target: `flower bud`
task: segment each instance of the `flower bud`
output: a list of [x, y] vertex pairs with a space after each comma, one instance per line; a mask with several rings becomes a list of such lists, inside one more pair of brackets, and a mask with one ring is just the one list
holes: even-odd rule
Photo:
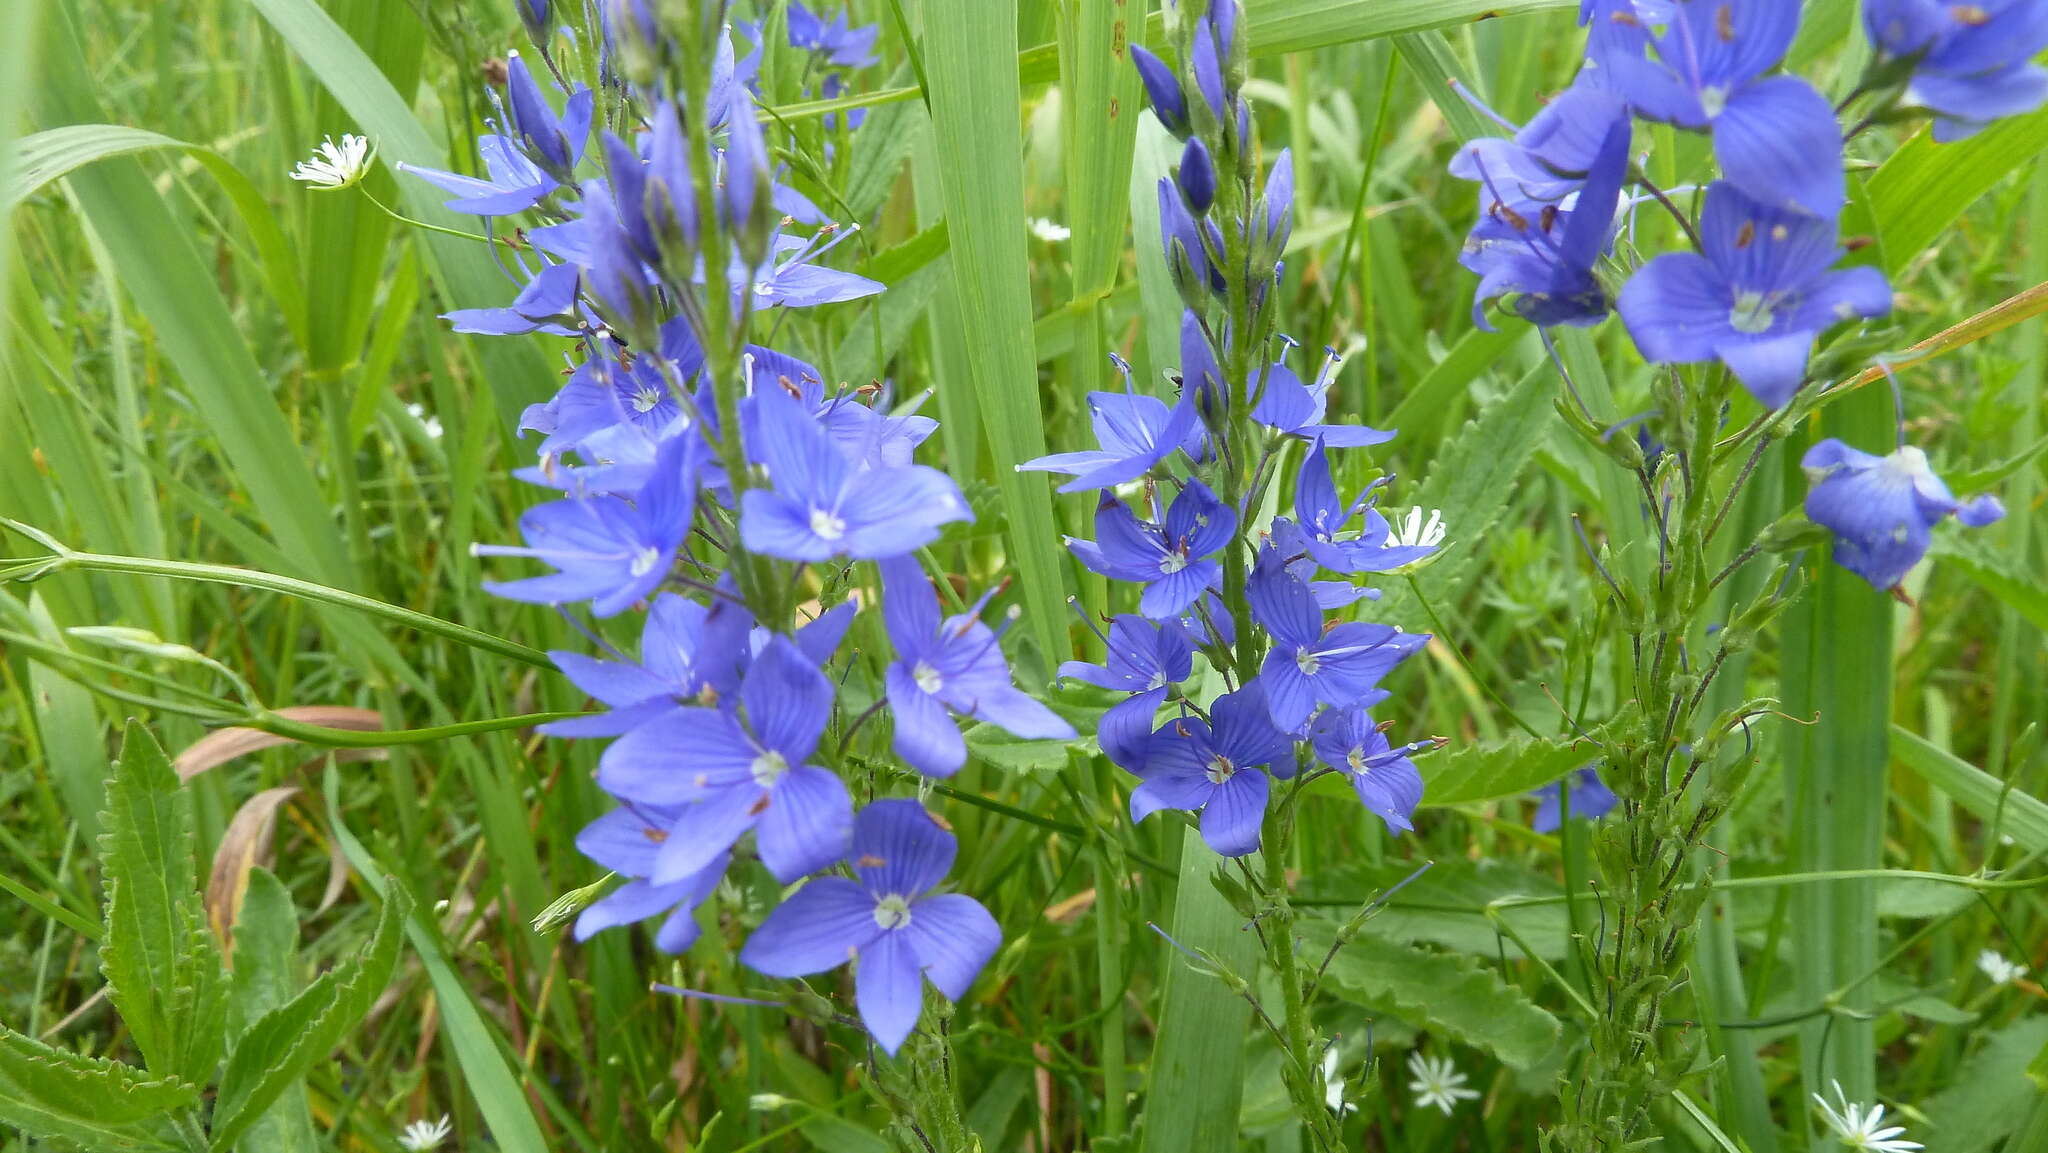
[[531, 41], [538, 48], [545, 48], [550, 38], [552, 30], [552, 16], [550, 0], [514, 0], [514, 6]]
[[1130, 45], [1131, 56], [1146, 89], [1155, 114], [1166, 128], [1177, 137], [1186, 137], [1189, 131], [1187, 103], [1179, 79], [1165, 62], [1141, 46]]
[[1216, 189], [1215, 171], [1207, 148], [1198, 137], [1191, 137], [1186, 141], [1179, 167], [1179, 187], [1194, 215], [1199, 216], [1205, 215], [1213, 203]]

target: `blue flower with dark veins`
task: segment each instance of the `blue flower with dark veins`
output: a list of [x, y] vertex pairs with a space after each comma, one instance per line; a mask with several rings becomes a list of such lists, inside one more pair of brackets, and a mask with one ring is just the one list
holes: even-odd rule
[[1322, 763], [1346, 776], [1364, 807], [1380, 817], [1390, 831], [1412, 831], [1412, 815], [1424, 794], [1422, 779], [1410, 756], [1436, 747], [1436, 741], [1424, 741], [1393, 748], [1385, 734], [1386, 725], [1376, 724], [1363, 708], [1324, 710], [1311, 727], [1311, 742]]
[[1184, 391], [1182, 399], [1171, 408], [1162, 400], [1133, 391], [1127, 362], [1113, 356], [1126, 385], [1124, 393], [1094, 392], [1087, 397], [1098, 450], [1051, 454], [1017, 465], [1017, 471], [1047, 471], [1074, 475], [1074, 479], [1060, 486], [1059, 492], [1088, 491], [1116, 486], [1140, 478], [1189, 441], [1198, 428], [1193, 389]]
[[1970, 136], [1996, 120], [2028, 112], [2048, 101], [2048, 72], [2032, 61], [2048, 44], [2048, 5], [2035, 0], [1979, 0], [1973, 3], [1955, 3], [1944, 0], [1864, 0], [1863, 18], [1871, 43], [1885, 56], [1912, 60], [1912, 73], [1906, 99], [1935, 113], [1932, 135], [1937, 142], [1950, 142]]
[[896, 726], [892, 748], [908, 765], [929, 777], [950, 777], [966, 763], [966, 746], [953, 714], [987, 722], [1023, 739], [1072, 739], [1076, 731], [1062, 718], [1014, 685], [999, 643], [1000, 629], [992, 629], [978, 618], [994, 589], [962, 613], [941, 620], [938, 597], [916, 558], [901, 556], [880, 561], [885, 626], [898, 658], [885, 671], [885, 688]]
[[1175, 621], [1155, 622], [1134, 614], [1122, 614], [1112, 620], [1105, 640], [1106, 656], [1102, 666], [1080, 661], [1066, 661], [1057, 672], [1061, 679], [1071, 678], [1128, 696], [1104, 713], [1098, 728], [1098, 743], [1113, 763], [1133, 772], [1142, 772], [1155, 716], [1172, 688], [1192, 676], [1192, 643], [1185, 629]]
[[[1312, 384], [1305, 384], [1287, 363], [1285, 352], [1264, 370], [1263, 382], [1255, 375], [1248, 388], [1255, 398], [1251, 419], [1286, 435], [1338, 448], [1367, 447], [1392, 441], [1396, 432], [1363, 425], [1325, 424], [1329, 391], [1340, 359], [1334, 350], [1326, 349], [1323, 363]], [[1290, 352], [1296, 344], [1291, 338], [1281, 337]]]
[[1257, 680], [1263, 689], [1273, 723], [1285, 732], [1297, 732], [1321, 704], [1341, 709], [1370, 707], [1389, 695], [1377, 686], [1387, 673], [1429, 641], [1428, 634], [1406, 634], [1388, 625], [1359, 622], [1340, 623], [1326, 628], [1323, 612], [1306, 582], [1284, 569], [1254, 571], [1247, 591], [1255, 618], [1270, 632], [1273, 642]]
[[1162, 525], [1139, 521], [1124, 503], [1106, 494], [1096, 513], [1097, 540], [1093, 542], [1067, 538], [1067, 545], [1087, 568], [1111, 579], [1145, 585], [1139, 607], [1147, 618], [1165, 621], [1179, 616], [1222, 578], [1221, 565], [1213, 558], [1234, 536], [1238, 522], [1236, 514], [1199, 481], [1190, 480], [1168, 509]]
[[1922, 449], [1905, 445], [1883, 458], [1857, 450], [1831, 437], [1811, 447], [1800, 462], [1812, 483], [1804, 505], [1809, 518], [1835, 535], [1834, 560], [1881, 590], [1894, 590], [1928, 550], [1933, 526], [1952, 514], [1965, 526], [1980, 527], [2001, 519], [2005, 510], [1995, 496], [1984, 494], [1962, 503], [1933, 471]]
[[1581, 189], [1566, 199], [1525, 212], [1509, 201], [1520, 192], [1495, 185], [1490, 172], [1481, 166], [1483, 198], [1488, 206], [1469, 236], [1459, 258], [1461, 265], [1481, 277], [1474, 296], [1473, 318], [1480, 328], [1493, 329], [1483, 310], [1488, 300], [1513, 295], [1515, 312], [1543, 328], [1560, 324], [1587, 326], [1605, 319], [1611, 302], [1594, 269], [1609, 247], [1622, 183], [1627, 169], [1631, 122], [1622, 114], [1608, 124]]
[[1130, 815], [1135, 823], [1164, 808], [1201, 813], [1200, 831], [1205, 842], [1221, 856], [1243, 856], [1257, 850], [1270, 788], [1266, 767], [1285, 778], [1294, 774], [1293, 741], [1271, 723], [1261, 689], [1255, 684], [1215, 699], [1207, 720], [1191, 716], [1170, 720], [1153, 734], [1141, 782], [1130, 798]]
[[1622, 290], [1617, 308], [1644, 358], [1655, 363], [1693, 363], [1720, 359], [1761, 404], [1777, 408], [1793, 396], [1803, 379], [1811, 350], [1820, 332], [1844, 321], [1885, 315], [1891, 307], [1890, 290], [1882, 273], [1872, 267], [1833, 269], [1841, 254], [1832, 221], [1759, 203], [1725, 180], [1708, 187], [1700, 229], [1703, 252], [1662, 253], [1637, 273]]
[[943, 524], [972, 519], [972, 512], [955, 483], [941, 471], [924, 466], [856, 469], [799, 399], [778, 387], [760, 389], [744, 403], [753, 410], [747, 423], [749, 456], [766, 468], [771, 487], [749, 487], [741, 498], [740, 533], [749, 551], [790, 560], [818, 562], [841, 556], [875, 560], [909, 553], [936, 540]]
[[1844, 203], [1842, 132], [1829, 101], [1801, 77], [1765, 74], [1781, 62], [1798, 29], [1802, 5], [1781, 0], [1670, 0], [1650, 15], [1660, 27], [1646, 23], [1643, 6], [1630, 0], [1600, 0], [1592, 19], [1627, 33], [1597, 56], [1599, 77], [1623, 96], [1641, 117], [1690, 130], [1712, 132], [1716, 158], [1726, 178], [1762, 204], [1833, 218]]
[[576, 848], [594, 862], [629, 879], [626, 883], [584, 909], [574, 925], [575, 940], [582, 941], [605, 929], [666, 915], [654, 936], [656, 947], [669, 954], [686, 952], [700, 935], [694, 912], [715, 890], [730, 862], [730, 853], [718, 853], [698, 872], [671, 883], [656, 883], [648, 878], [678, 813], [673, 807], [627, 805], [604, 814], [577, 834]]
[[[1394, 571], [1430, 558], [1439, 548], [1441, 543], [1404, 542], [1372, 503], [1376, 490], [1386, 481], [1384, 477], [1370, 483], [1353, 501], [1346, 505], [1335, 488], [1325, 445], [1319, 441], [1306, 454], [1296, 482], [1295, 505], [1301, 547], [1323, 568], [1335, 573], [1350, 574]], [[1358, 537], [1341, 536], [1362, 512], [1364, 528]]]
[[786, 637], [777, 636], [755, 657], [740, 684], [738, 706], [679, 708], [640, 724], [607, 747], [600, 760], [598, 782], [608, 793], [639, 805], [672, 807], [675, 817], [647, 875], [655, 883], [672, 884], [699, 873], [752, 829], [762, 862], [784, 884], [833, 864], [844, 856], [852, 822], [851, 800], [839, 776], [808, 762], [832, 713], [833, 683]]
[[569, 650], [550, 650], [549, 657], [575, 686], [610, 708], [596, 715], [549, 722], [538, 729], [548, 735], [567, 737], [608, 737], [621, 735], [647, 721], [685, 706], [714, 704], [737, 687], [752, 619], [743, 606], [720, 598], [708, 606], [668, 592], [655, 597], [642, 631], [639, 661], [597, 659]]
[[785, 13], [789, 45], [816, 54], [832, 67], [859, 70], [876, 62], [874, 48], [880, 32], [879, 25], [851, 26], [848, 14], [843, 11], [828, 21], [801, 3], [792, 1]]
[[739, 960], [771, 977], [794, 978], [831, 970], [851, 960], [855, 966], [855, 999], [864, 1025], [887, 1053], [894, 1054], [918, 1023], [926, 979], [951, 1002], [960, 1000], [1001, 943], [1001, 931], [981, 904], [962, 894], [935, 894], [957, 854], [957, 838], [916, 802], [905, 798], [874, 801], [856, 817], [849, 864], [854, 877], [824, 876], [814, 878], [774, 909], [744, 945]]

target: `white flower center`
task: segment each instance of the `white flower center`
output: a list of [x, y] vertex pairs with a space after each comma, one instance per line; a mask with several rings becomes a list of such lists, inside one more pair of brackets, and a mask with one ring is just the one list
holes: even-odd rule
[[1725, 110], [1729, 94], [1729, 87], [1716, 85], [1703, 88], [1700, 94], [1700, 101], [1706, 117], [1711, 120], [1718, 117]]
[[1147, 683], [1147, 691], [1156, 690], [1165, 687], [1168, 682], [1164, 669], [1154, 673]]
[[1354, 746], [1348, 753], [1346, 758], [1348, 767], [1354, 775], [1365, 776], [1369, 771], [1370, 766], [1366, 763], [1365, 752], [1363, 746]]
[[1221, 785], [1233, 777], [1237, 771], [1237, 767], [1227, 758], [1220, 754], [1213, 754], [1204, 774], [1212, 784]]
[[1319, 672], [1320, 664], [1320, 657], [1315, 651], [1306, 647], [1299, 647], [1295, 657], [1298, 668], [1304, 676], [1315, 676]]
[[1877, 469], [1880, 478], [1889, 486], [1899, 488], [1909, 487], [1924, 478], [1931, 478], [1933, 473], [1924, 451], [1917, 447], [1908, 445], [1883, 458]]
[[660, 551], [651, 547], [642, 549], [635, 554], [629, 566], [630, 575], [637, 577], [642, 576], [651, 571], [660, 560]]
[[943, 686], [943, 678], [937, 669], [927, 662], [920, 661], [913, 668], [912, 675], [917, 686], [926, 694], [937, 694]]
[[1752, 291], [1745, 291], [1737, 295], [1729, 317], [1730, 324], [1736, 331], [1747, 334], [1759, 334], [1768, 331], [1773, 324], [1774, 310], [1772, 299], [1765, 294]]
[[810, 514], [810, 527], [814, 534], [827, 542], [836, 542], [845, 536], [846, 522], [829, 510], [815, 507]]
[[631, 405], [636, 414], [645, 414], [661, 404], [662, 397], [659, 392], [651, 388], [643, 387], [636, 392], [632, 398]]
[[765, 750], [758, 755], [750, 765], [750, 772], [755, 782], [764, 788], [772, 788], [789, 767], [787, 760], [779, 751]]
[[1185, 553], [1177, 551], [1171, 551], [1160, 561], [1159, 568], [1162, 575], [1169, 575], [1179, 572], [1188, 566], [1189, 559]]
[[882, 930], [894, 930], [906, 927], [912, 919], [908, 900], [900, 895], [887, 895], [877, 901], [873, 916], [876, 923]]

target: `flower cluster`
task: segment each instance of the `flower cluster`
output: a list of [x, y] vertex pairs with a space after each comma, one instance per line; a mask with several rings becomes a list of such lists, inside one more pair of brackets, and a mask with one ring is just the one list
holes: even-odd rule
[[[1582, 0], [1580, 22], [1589, 28], [1584, 66], [1566, 90], [1509, 137], [1474, 140], [1451, 163], [1452, 174], [1479, 184], [1480, 212], [1461, 259], [1479, 277], [1474, 316], [1496, 299], [1538, 326], [1595, 324], [1617, 311], [1643, 358], [1655, 365], [1719, 364], [1765, 409], [1784, 408], [1808, 385], [1813, 350], [1828, 330], [1889, 313], [1891, 290], [1879, 269], [1861, 263], [1844, 266], [1837, 221], [1845, 200], [1844, 133], [1833, 105], [1803, 78], [1779, 70], [1799, 28], [1800, 6], [1771, 0]], [[1986, 6], [1900, 0], [1864, 6], [1875, 62], [1857, 92], [1910, 100], [1936, 113], [1935, 139], [1950, 139], [2048, 100], [2048, 74], [2028, 60], [2048, 42], [2048, 6], [2024, 0]], [[1806, 462], [1818, 483], [1808, 507], [1813, 520], [1837, 534], [1836, 559], [1880, 588], [1891, 588], [1926, 551], [1929, 526], [1953, 511], [1968, 525], [1995, 519], [1995, 502], [1959, 508], [1916, 451], [1902, 447], [1884, 466], [1835, 440], [1816, 446]], [[1720, 176], [1697, 191], [1703, 203], [1696, 222], [1631, 166], [1632, 127], [1636, 120], [1709, 135]], [[1618, 214], [1653, 200], [1673, 212], [1692, 244], [1628, 270], [1614, 253]]]
[[[545, 727], [554, 736], [608, 739], [596, 781], [619, 804], [581, 832], [578, 848], [625, 881], [581, 913], [576, 934], [657, 918], [656, 945], [680, 953], [698, 940], [701, 907], [730, 870], [754, 861], [779, 883], [807, 882], [754, 932], [739, 957], [763, 975], [792, 978], [855, 962], [858, 1008], [877, 1042], [893, 1053], [917, 1024], [924, 979], [957, 1000], [1001, 942], [994, 920], [969, 896], [933, 893], [952, 863], [954, 837], [914, 799], [875, 800], [857, 811], [848, 776], [872, 782], [885, 745], [919, 775], [950, 776], [967, 760], [959, 719], [982, 720], [1024, 737], [1072, 737], [1071, 726], [1013, 684], [986, 598], [948, 614], [916, 555], [974, 513], [952, 478], [913, 459], [937, 422], [888, 405], [884, 389], [832, 389], [798, 350], [749, 343], [750, 318], [872, 296], [884, 286], [820, 262], [846, 233], [774, 173], [750, 85], [758, 52], [738, 58], [726, 28], [712, 23], [677, 41], [657, 35], [643, 5], [624, 0], [605, 7], [605, 100], [586, 87], [552, 92], [516, 54], [509, 64], [501, 129], [481, 140], [483, 176], [415, 171], [455, 195], [449, 207], [491, 220], [520, 217], [526, 241], [511, 303], [450, 313], [462, 332], [573, 336], [574, 362], [560, 391], [521, 418], [540, 438], [538, 465], [519, 474], [554, 495], [521, 517], [522, 546], [477, 546], [477, 554], [537, 559], [551, 571], [486, 584], [498, 596], [558, 607], [584, 603], [596, 618], [644, 612], [638, 654], [551, 652], [560, 671], [605, 709]], [[865, 65], [876, 30], [820, 21], [796, 5], [787, 10], [791, 43], [847, 70]], [[878, 587], [892, 660], [871, 660], [841, 642]], [[553, 78], [548, 5], [522, 0], [520, 11]]]
[[[1336, 355], [1306, 384], [1287, 362], [1294, 341], [1275, 334], [1269, 290], [1277, 281], [1291, 229], [1294, 190], [1290, 157], [1283, 151], [1259, 181], [1251, 116], [1242, 94], [1246, 52], [1237, 4], [1220, 1], [1192, 21], [1180, 70], [1136, 45], [1131, 50], [1157, 118], [1183, 145], [1176, 172], [1158, 183], [1162, 246], [1182, 301], [1179, 394], [1172, 402], [1139, 392], [1120, 358], [1124, 389], [1089, 396], [1097, 449], [1051, 455], [1019, 467], [1070, 475], [1060, 491], [1099, 491], [1094, 539], [1066, 542], [1085, 568], [1135, 589], [1135, 610], [1109, 619], [1102, 663], [1068, 662], [1059, 673], [1121, 695], [1101, 720], [1098, 737], [1105, 755], [1139, 779], [1129, 802], [1134, 821], [1166, 808], [1200, 813], [1202, 837], [1219, 853], [1238, 857], [1258, 849], [1275, 782], [1328, 772], [1346, 776], [1362, 802], [1392, 829], [1408, 829], [1423, 786], [1410, 756], [1435, 742], [1394, 747], [1368, 710], [1388, 698], [1379, 682], [1429, 638], [1352, 618], [1354, 605], [1377, 594], [1355, 578], [1417, 565], [1438, 551], [1444, 530], [1416, 513], [1403, 534], [1374, 506], [1379, 480], [1348, 500], [1337, 491], [1330, 454], [1387, 442], [1393, 433], [1327, 420]], [[1255, 523], [1261, 496], [1298, 452], [1292, 515]], [[1196, 687], [1196, 654], [1218, 674], [1224, 691], [1203, 700]]]

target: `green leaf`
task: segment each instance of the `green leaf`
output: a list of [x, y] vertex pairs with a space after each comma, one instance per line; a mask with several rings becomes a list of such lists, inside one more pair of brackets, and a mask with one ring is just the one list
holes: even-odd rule
[[[232, 978], [233, 1030], [238, 1040], [258, 1019], [286, 1004], [301, 992], [295, 947], [299, 930], [298, 914], [287, 889], [268, 869], [252, 868], [235, 927]], [[241, 1145], [245, 1153], [317, 1153], [320, 1143], [304, 1089], [288, 1088], [247, 1131]]]
[[[1489, 1052], [1516, 1069], [1531, 1069], [1545, 1060], [1560, 1039], [1561, 1025], [1553, 1015], [1532, 1003], [1520, 989], [1506, 984], [1479, 960], [1435, 952], [1371, 936], [1360, 936], [1336, 951], [1323, 982], [1337, 995], [1376, 1012], [1388, 1013], [1416, 1027], [1430, 1029]], [[1301, 926], [1306, 958], [1315, 959], [1329, 952], [1338, 927], [1328, 921], [1306, 921]]]
[[2048, 107], [2001, 121], [1961, 142], [1937, 144], [1924, 128], [1889, 157], [1868, 180], [1871, 217], [1876, 221], [1888, 274], [1898, 274], [1986, 191], [2048, 147]]
[[1259, 55], [1301, 51], [1364, 40], [1425, 31], [1498, 18], [1575, 7], [1577, 0], [1246, 0], [1246, 16], [1250, 26], [1251, 50]]
[[[237, 1041], [220, 1083], [213, 1114], [212, 1147], [215, 1151], [230, 1149], [270, 1106], [354, 1030], [390, 982], [398, 958], [403, 924], [411, 904], [403, 889], [390, 887], [370, 942], [359, 955], [335, 966], [287, 1002], [262, 1014]], [[268, 896], [273, 907], [282, 887]]]
[[2016, 570], [2016, 566], [1982, 542], [1958, 537], [1951, 533], [1939, 537], [1933, 550], [1945, 568], [1959, 572], [1984, 591], [2014, 610], [2038, 629], [2048, 632], [2048, 590], [2044, 590], [2038, 575], [2029, 577]]
[[1518, 735], [1500, 742], [1460, 746], [1453, 751], [1421, 757], [1416, 762], [1424, 780], [1424, 805], [1447, 806], [1521, 795], [1547, 784], [1594, 759], [1596, 751], [1580, 741], [1541, 741]]
[[[1447, 544], [1426, 572], [1431, 604], [1455, 604], [1480, 572], [1481, 544], [1507, 510], [1516, 493], [1516, 481], [1532, 459], [1541, 438], [1531, 432], [1554, 417], [1549, 411], [1555, 370], [1546, 362], [1526, 373], [1506, 397], [1488, 404], [1482, 414], [1449, 439], [1430, 465], [1426, 479], [1412, 494], [1403, 494], [1403, 503], [1448, 510], [1452, 517]], [[1428, 622], [1405, 582], [1389, 582], [1375, 618], [1425, 629]]]
[[[1406, 885], [1363, 925], [1364, 933], [1398, 942], [1432, 944], [1476, 956], [1495, 957], [1503, 947], [1503, 934], [1485, 912], [1490, 903], [1507, 898], [1561, 897], [1564, 890], [1554, 878], [1505, 861], [1485, 857], [1479, 861], [1441, 860]], [[1341, 864], [1303, 877], [1301, 896], [1320, 905], [1363, 906], [1408, 878], [1415, 868], [1411, 862], [1390, 860], [1375, 864], [1359, 862]], [[1519, 935], [1519, 942], [1506, 945], [1512, 955], [1524, 945], [1542, 960], [1558, 961], [1568, 954], [1570, 926], [1563, 902], [1505, 907], [1497, 914]]]
[[208, 929], [196, 876], [191, 801], [158, 744], [140, 722], [130, 721], [108, 791], [100, 845], [102, 872], [107, 892], [106, 925], [100, 958], [113, 1000], [152, 1073], [199, 1083], [210, 1080], [223, 1045], [225, 984], [218, 951]]
[[131, 1066], [61, 1050], [0, 1026], [0, 1124], [14, 1127], [33, 1138], [74, 1145], [94, 1153], [124, 1153], [181, 1149], [167, 1121], [171, 1111], [197, 1107], [200, 1097], [198, 1086], [169, 1080], [152, 1080]]
[[1016, 56], [1017, 0], [979, 0], [970, 4], [943, 3], [923, 6], [925, 58], [930, 82], [933, 129], [942, 164], [940, 182], [956, 276], [962, 334], [973, 355], [967, 367], [997, 479], [1009, 507], [1008, 558], [1017, 573], [1030, 618], [1026, 622], [1048, 668], [1068, 655], [1064, 609], [1065, 559], [1054, 522], [1050, 489], [1041, 476], [1016, 473], [1015, 465], [1046, 452], [1033, 335], [1018, 88], [1010, 63]]
[[[1995, 1031], [1984, 1032], [1984, 1043], [1962, 1063], [1944, 1088], [1926, 1100], [1922, 1107], [1939, 1139], [1936, 1147], [1944, 1153], [1983, 1153], [2014, 1132], [2026, 1115], [2026, 1110], [2041, 1098], [2042, 1087], [2030, 1079], [2027, 1066], [2037, 1053], [2048, 1053], [2048, 1018], [2037, 1014]], [[2006, 1146], [2017, 1153], [2020, 1144]]]
[[2006, 784], [1901, 726], [1892, 726], [1893, 749], [1901, 762], [1981, 819], [1998, 822], [1997, 831], [2010, 836], [2028, 852], [2048, 851], [2048, 804]]

